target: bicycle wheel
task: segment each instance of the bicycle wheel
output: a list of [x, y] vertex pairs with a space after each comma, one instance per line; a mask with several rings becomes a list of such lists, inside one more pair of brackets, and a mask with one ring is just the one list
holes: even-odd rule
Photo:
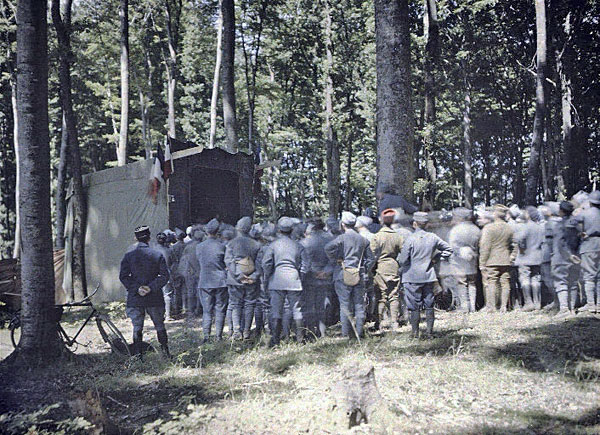
[[16, 348], [19, 346], [21, 338], [21, 324], [20, 313], [17, 312], [10, 321], [9, 326], [10, 336], [13, 347]]
[[113, 352], [123, 355], [130, 356], [129, 346], [122, 334], [107, 316], [103, 315], [98, 315], [96, 318], [96, 323], [100, 333], [104, 341], [109, 344]]

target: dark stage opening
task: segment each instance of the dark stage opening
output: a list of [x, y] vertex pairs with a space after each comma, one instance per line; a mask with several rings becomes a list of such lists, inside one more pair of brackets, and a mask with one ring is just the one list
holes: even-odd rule
[[199, 223], [205, 223], [212, 218], [217, 217], [222, 221], [231, 224], [235, 224], [240, 217], [239, 176], [237, 173], [231, 171], [205, 168], [199, 167], [192, 170], [191, 177], [190, 210], [192, 221]]

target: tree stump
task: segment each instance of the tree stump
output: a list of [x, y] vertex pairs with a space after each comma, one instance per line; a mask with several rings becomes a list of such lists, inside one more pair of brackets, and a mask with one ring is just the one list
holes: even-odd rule
[[344, 368], [342, 374], [342, 379], [337, 385], [335, 389], [336, 399], [339, 407], [345, 411], [348, 418], [348, 429], [363, 423], [368, 423], [371, 416], [381, 398], [375, 379], [374, 368], [371, 364], [363, 364], [356, 362]]

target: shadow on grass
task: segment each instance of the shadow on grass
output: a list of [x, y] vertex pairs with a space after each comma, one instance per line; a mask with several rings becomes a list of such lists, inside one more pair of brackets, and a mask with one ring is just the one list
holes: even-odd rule
[[513, 427], [501, 425], [495, 426], [491, 424], [487, 424], [465, 431], [455, 432], [462, 434], [512, 434], [533, 433], [537, 434], [592, 433], [597, 433], [600, 428], [600, 408], [596, 408], [579, 417], [572, 418], [547, 414], [542, 412], [529, 412], [511, 411], [510, 414], [527, 424], [527, 428], [519, 427]]
[[521, 329], [531, 337], [526, 341], [511, 343], [501, 347], [484, 349], [485, 356], [490, 360], [505, 360], [533, 372], [561, 372], [565, 375], [580, 381], [598, 381], [600, 377], [600, 371], [597, 367], [590, 367], [590, 363], [597, 363], [600, 359], [600, 319], [592, 317], [578, 317], [559, 323], [553, 323], [538, 327]]

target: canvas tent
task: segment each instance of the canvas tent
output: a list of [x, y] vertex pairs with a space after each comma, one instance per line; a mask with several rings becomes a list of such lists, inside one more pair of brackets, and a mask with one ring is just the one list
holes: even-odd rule
[[[149, 177], [153, 160], [145, 160], [85, 175], [83, 181], [87, 204], [87, 223], [85, 244], [86, 271], [89, 290], [100, 282], [101, 290], [97, 295], [99, 301], [124, 300], [125, 292], [119, 280], [120, 261], [127, 250], [134, 242], [133, 230], [140, 225], [149, 225], [153, 236], [167, 228], [184, 228], [193, 223], [204, 223], [216, 216], [229, 223], [233, 223], [243, 215], [253, 215], [252, 195], [254, 171], [253, 157], [242, 153], [232, 154], [220, 149], [203, 149], [192, 144], [170, 140], [174, 159], [174, 171], [167, 184], [163, 182], [155, 204], [148, 195]], [[72, 248], [72, 206], [67, 211], [65, 268], [63, 286], [68, 294], [72, 293], [72, 272], [71, 268]]]

